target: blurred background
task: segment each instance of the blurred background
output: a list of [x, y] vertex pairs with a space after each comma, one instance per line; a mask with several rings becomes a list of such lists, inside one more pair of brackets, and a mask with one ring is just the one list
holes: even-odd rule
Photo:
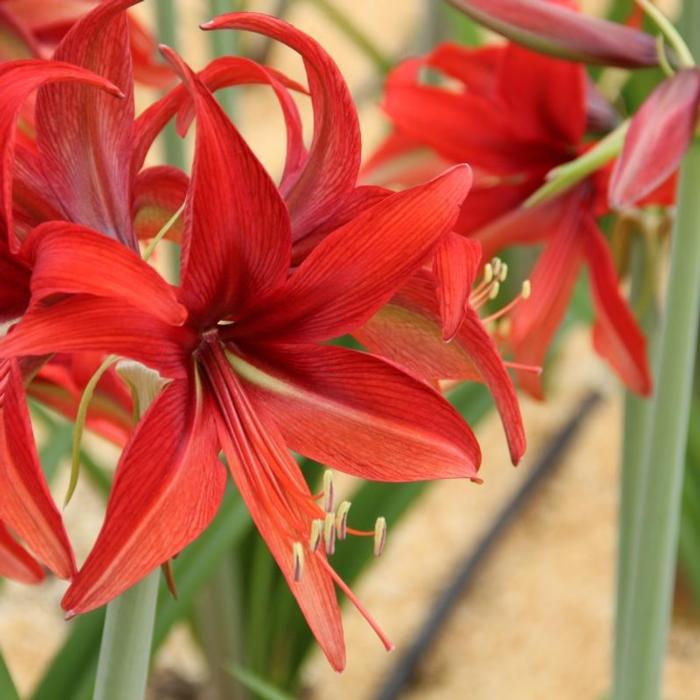
[[[549, 369], [547, 402], [522, 401], [530, 450], [519, 468], [511, 467], [498, 419], [480, 393], [459, 395], [459, 406], [477, 422], [476, 432], [484, 452], [483, 485], [449, 482], [396, 491], [390, 503], [382, 490], [364, 492], [375, 515], [388, 514], [389, 538], [382, 558], [348, 564], [355, 591], [398, 647], [387, 655], [365, 622], [350, 605], [344, 608], [349, 663], [343, 675], [335, 674], [301, 631], [295, 613], [275, 620], [276, 611], [289, 611], [288, 593], [276, 585], [255, 533], [244, 531], [218, 593], [215, 576], [194, 596], [192, 605], [169, 627], [157, 652], [150, 691], [152, 698], [302, 697], [368, 700], [376, 698], [469, 699], [603, 698], [609, 687], [613, 619], [619, 459], [622, 416], [622, 388], [590, 349], [589, 333], [573, 315]], [[317, 39], [337, 62], [358, 102], [365, 155], [372, 152], [389, 130], [380, 106], [382, 83], [387, 69], [400, 59], [423, 52], [441, 40], [491, 40], [438, 0], [269, 0], [177, 0], [173, 3], [147, 0], [134, 11], [166, 43], [175, 39], [182, 56], [195, 68], [202, 68], [216, 52], [243, 54], [263, 60], [304, 83], [303, 65], [294, 53], [254, 36], [223, 33], [216, 48], [196, 26], [216, 12], [239, 8], [276, 13]], [[0, 602], [0, 647], [21, 691], [33, 689], [77, 623], [64, 623], [58, 604], [65, 585], [54, 580], [33, 589], [4, 581]], [[700, 698], [700, 621], [693, 556], [681, 562], [665, 680], [665, 698], [680, 700]], [[225, 98], [241, 131], [272, 173], [279, 174], [284, 159], [285, 131], [275, 100], [265, 88], [238, 88]], [[100, 525], [105, 499], [86, 477], [64, 515], [80, 562], [85, 557]], [[213, 616], [238, 620], [241, 631], [228, 645], [244, 648], [243, 691], [232, 675], [208, 665], [201, 650], [218, 641], [205, 622]], [[59, 497], [65, 491], [70, 430], [65, 424], [37, 420], [45, 457], [56, 471], [51, 490]], [[525, 503], [476, 560], [471, 555], [542, 461], [546, 470]], [[404, 657], [436, 614], [436, 606], [468, 563], [468, 586], [454, 586], [453, 606], [407, 666]], [[94, 437], [86, 445], [96, 463], [113, 468], [118, 452]], [[684, 519], [686, 550], [693, 552], [693, 512], [690, 505]], [[605, 13], [611, 8], [604, 0], [582, 2], [586, 12]], [[298, 102], [309, 133], [312, 119], [306, 99]], [[166, 158], [163, 144], [150, 155], [154, 164]], [[351, 495], [359, 486], [348, 478], [339, 487]], [[263, 572], [263, 577], [237, 576], [241, 569]], [[171, 267], [165, 254], [158, 262], [166, 272]], [[657, 3], [673, 14], [676, 2]], [[69, 698], [54, 686], [56, 699]], [[141, 94], [142, 106], [152, 96]], [[554, 446], [562, 448], [547, 459]]]

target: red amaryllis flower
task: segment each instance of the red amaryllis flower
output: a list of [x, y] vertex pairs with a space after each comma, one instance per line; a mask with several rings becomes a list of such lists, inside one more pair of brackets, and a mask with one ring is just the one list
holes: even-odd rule
[[[440, 156], [443, 162], [467, 161], [475, 167], [475, 186], [457, 224], [457, 231], [482, 243], [485, 259], [510, 246], [544, 243], [544, 249], [532, 273], [532, 294], [529, 301], [513, 310], [507, 342], [519, 364], [541, 366], [551, 340], [563, 316], [582, 264], [588, 266], [596, 315], [594, 345], [632, 390], [648, 394], [651, 386], [644, 339], [618, 288], [618, 280], [608, 247], [594, 219], [605, 210], [604, 178], [590, 178], [573, 190], [545, 204], [528, 209], [520, 207], [528, 195], [542, 185], [547, 171], [581, 154], [587, 119], [587, 83], [582, 66], [549, 58], [512, 45], [469, 49], [453, 45], [440, 46], [425, 59], [410, 61], [398, 68], [387, 84], [385, 107], [404, 143], [402, 150], [405, 156], [408, 144], [421, 144]], [[458, 91], [418, 82], [418, 70], [427, 65], [462, 83]], [[537, 373], [519, 372], [522, 385], [533, 395], [541, 396], [542, 391]]]
[[[55, 48], [78, 21], [99, 4], [98, 0], [1, 0], [0, 5], [0, 61], [5, 61], [28, 58], [47, 58], [51, 56]], [[164, 87], [173, 81], [175, 76], [167, 66], [155, 60], [157, 45], [152, 36], [135, 18], [129, 15], [128, 19], [130, 40], [129, 44], [134, 67], [135, 79], [139, 82], [152, 87]]]
[[[121, 457], [101, 534], [62, 603], [74, 614], [103, 604], [184, 548], [208, 523], [220, 504], [225, 476], [217, 454], [223, 449], [236, 484], [334, 668], [344, 666], [344, 644], [333, 582], [345, 589], [327, 560], [322, 543], [331, 551], [336, 515], [319, 507], [286, 447], [357, 476], [392, 481], [476, 475], [481, 456], [475, 438], [456, 411], [432, 388], [377, 357], [319, 343], [354, 330], [368, 319], [422, 265], [454, 223], [471, 178], [467, 167], [457, 167], [430, 183], [389, 197], [329, 234], [290, 276], [291, 228], [288, 211], [274, 184], [201, 82], [169, 50], [164, 50], [183, 76], [194, 101], [198, 127], [194, 163], [185, 213], [181, 286], [174, 290], [126, 247], [85, 228], [59, 222], [38, 227], [22, 249], [32, 269], [32, 307], [1, 345], [3, 357], [90, 350], [119, 353], [151, 366], [171, 380], [143, 418]], [[318, 538], [320, 521], [326, 523], [325, 537]]]

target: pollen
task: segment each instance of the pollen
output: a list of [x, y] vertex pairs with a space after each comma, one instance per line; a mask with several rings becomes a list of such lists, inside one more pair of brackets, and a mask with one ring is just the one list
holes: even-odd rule
[[334, 474], [332, 470], [326, 470], [323, 475], [323, 508], [326, 513], [331, 513], [334, 509], [335, 492], [334, 483]]
[[303, 574], [304, 562], [304, 550], [303, 545], [299, 542], [294, 542], [292, 547], [293, 559], [293, 580], [299, 582], [301, 579]]
[[387, 533], [387, 523], [385, 517], [380, 517], [376, 520], [374, 532], [374, 555], [378, 557], [382, 554], [386, 543]]
[[336, 517], [334, 513], [328, 513], [325, 518], [323, 530], [323, 537], [325, 549], [327, 555], [332, 555], [335, 553], [336, 533]]
[[309, 547], [312, 552], [318, 551], [321, 542], [323, 538], [324, 526], [324, 520], [320, 519], [314, 519], [311, 524], [311, 530], [309, 540]]
[[352, 503], [348, 501], [343, 501], [339, 506], [336, 513], [335, 525], [337, 538], [341, 540], [346, 539], [347, 533], [347, 528], [348, 514]]

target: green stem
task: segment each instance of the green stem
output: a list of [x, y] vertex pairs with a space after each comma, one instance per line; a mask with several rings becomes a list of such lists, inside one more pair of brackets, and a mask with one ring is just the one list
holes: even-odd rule
[[345, 14], [337, 8], [336, 3], [329, 2], [328, 0], [311, 0], [372, 62], [381, 73], [388, 73], [393, 64], [364, 32], [358, 28], [354, 22]]
[[[642, 472], [644, 442], [639, 438], [650, 430], [651, 402], [627, 390], [625, 394], [618, 525], [618, 545], [614, 658], [616, 663], [622, 660], [623, 632], [628, 626], [630, 611], [628, 592], [631, 584], [630, 571], [635, 545], [635, 523], [639, 520], [644, 484], [648, 475]], [[631, 271], [632, 283], [630, 302], [634, 305], [645, 293], [649, 262], [644, 252], [645, 242], [637, 235], [633, 251]], [[639, 320], [647, 338], [654, 338], [658, 317], [656, 306], [650, 302]], [[616, 668], [613, 676], [619, 677], [621, 670]], [[649, 352], [654, 355], [652, 348]]]
[[629, 125], [629, 121], [625, 121], [601, 140], [592, 148], [579, 157], [550, 171], [547, 175], [547, 181], [526, 200], [524, 207], [531, 207], [549, 200], [569, 189], [580, 182], [614, 158], [621, 152]]
[[95, 690], [92, 700], [140, 700], [144, 699], [147, 680], [160, 573], [158, 569], [117, 598], [108, 605], [100, 652]]
[[[648, 431], [639, 425], [638, 439], [643, 439], [642, 485], [639, 514], [634, 520], [636, 543], [633, 547], [626, 592], [629, 615], [616, 648], [619, 654], [615, 664], [614, 695], [615, 700], [655, 700], [659, 697], [663, 662], [671, 610], [681, 504], [681, 492], [688, 427], [693, 367], [700, 307], [700, 200], [695, 191], [700, 174], [700, 142], [691, 146], [682, 166], [677, 220], [672, 237], [669, 283], [662, 324], [656, 375], [656, 393], [652, 402]], [[691, 48], [697, 53], [700, 48], [700, 0], [690, 0], [684, 4], [684, 19], [681, 26], [689, 28]]]

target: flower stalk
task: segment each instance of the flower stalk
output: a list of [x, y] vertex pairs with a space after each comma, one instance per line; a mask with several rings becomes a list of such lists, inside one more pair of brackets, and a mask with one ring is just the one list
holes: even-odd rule
[[[692, 385], [692, 376], [700, 310], [700, 229], [700, 203], [695, 192], [695, 184], [700, 176], [700, 142], [691, 145], [682, 165], [677, 221], [672, 238], [671, 265], [656, 366], [656, 393], [651, 403], [649, 429], [638, 426], [637, 438], [645, 436], [642, 453], [640, 503], [635, 512], [634, 533], [636, 540], [622, 599], [627, 601], [625, 623], [619, 631], [623, 638], [617, 642], [613, 699], [655, 700], [659, 697], [665, 648], [671, 609], [681, 504], [681, 494]], [[690, 0], [684, 4], [683, 26], [689, 28], [688, 44], [696, 55], [700, 49], [700, 1]]]

